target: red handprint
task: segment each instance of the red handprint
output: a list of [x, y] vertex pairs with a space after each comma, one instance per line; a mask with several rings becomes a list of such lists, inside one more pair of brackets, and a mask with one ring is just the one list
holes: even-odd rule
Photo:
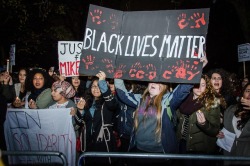
[[106, 68], [108, 73], [110, 73], [110, 74], [114, 72], [114, 68], [112, 63], [112, 59], [108, 59], [104, 58], [105, 59], [102, 59], [103, 64], [104, 62], [105, 68]]
[[141, 79], [143, 79], [145, 74], [146, 73], [142, 70], [138, 70], [136, 74], [136, 78]]
[[87, 71], [89, 69], [90, 68], [88, 67], [94, 64], [95, 57], [91, 55], [87, 55], [85, 60], [85, 58], [84, 58], [81, 60], [85, 63], [85, 67]]
[[[196, 75], [200, 73], [201, 72], [196, 70], [198, 69], [197, 64], [199, 64], [199, 62], [198, 61], [194, 61], [192, 66], [190, 63], [187, 68], [188, 69], [190, 70], [186, 72], [188, 73], [186, 74], [190, 75], [188, 78], [188, 80], [192, 80]], [[196, 71], [198, 72], [195, 72]]]
[[184, 63], [181, 59], [180, 61], [180, 65], [181, 66], [177, 67], [176, 72], [176, 76], [175, 74], [176, 78], [181, 78], [185, 79], [186, 77], [186, 70], [184, 66]]
[[145, 66], [147, 67], [146, 68], [148, 72], [148, 73], [144, 75], [147, 76], [149, 80], [153, 80], [156, 76], [156, 68], [153, 64], [149, 64]]
[[101, 10], [97, 9], [95, 9], [93, 14], [91, 11], [90, 14], [92, 18], [92, 22], [97, 24], [98, 25], [102, 24], [103, 23], [107, 21], [105, 20], [101, 20], [102, 12]]
[[194, 21], [195, 25], [194, 26], [190, 26], [190, 28], [200, 28], [201, 27], [200, 23], [203, 25], [207, 24], [206, 23], [205, 19], [204, 18], [204, 14], [203, 12], [201, 17], [199, 13], [194, 13], [193, 16], [190, 17], [190, 19]]
[[110, 19], [109, 17], [110, 21], [111, 27], [112, 30], [116, 29], [116, 28], [118, 25], [118, 20], [115, 14], [111, 14]]
[[194, 77], [195, 76], [198, 74], [199, 74], [200, 71], [198, 71], [195, 73], [194, 73], [191, 71], [186, 71], [188, 72], [186, 73], [190, 75], [187, 80], [192, 80]]
[[188, 26], [189, 23], [188, 23], [186, 19], [186, 15], [187, 14], [183, 13], [182, 14], [181, 13], [177, 19], [180, 21], [178, 21], [178, 25], [180, 29], [184, 29], [187, 25]]
[[122, 74], [125, 73], [124, 68], [127, 66], [122, 64], [120, 65], [119, 65], [118, 69], [116, 69], [114, 76], [114, 78], [120, 78], [124, 75]]
[[173, 71], [165, 70], [162, 76], [163, 78], [167, 79], [167, 80], [171, 78], [172, 72]]
[[171, 77], [176, 70], [177, 67], [175, 66], [170, 67], [172, 66], [168, 66], [168, 69], [164, 71], [164, 74], [163, 72], [162, 77], [168, 80], [169, 79], [171, 79]]
[[179, 67], [176, 72], [176, 78], [179, 78], [186, 79], [186, 75], [187, 73], [185, 67], [184, 69], [184, 65], [183, 67]]
[[132, 66], [129, 72], [130, 77], [132, 78], [136, 77], [137, 79], [137, 73], [140, 69], [141, 72], [142, 66], [140, 62], [137, 62], [133, 65]]

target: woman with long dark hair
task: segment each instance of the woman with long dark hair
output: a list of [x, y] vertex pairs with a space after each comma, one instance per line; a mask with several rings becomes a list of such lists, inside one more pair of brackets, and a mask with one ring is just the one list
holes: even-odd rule
[[[78, 109], [77, 115], [75, 117], [76, 123], [81, 126], [85, 123], [85, 129], [83, 137], [82, 143], [86, 145], [83, 151], [91, 151], [108, 152], [112, 152], [117, 151], [116, 145], [116, 141], [115, 136], [113, 132], [113, 120], [115, 113], [119, 108], [119, 103], [109, 89], [106, 80], [106, 74], [101, 71], [93, 78], [89, 88], [86, 92], [85, 98], [81, 98], [77, 105]], [[109, 165], [114, 164], [114, 161], [109, 158], [98, 158], [98, 160], [95, 158], [86, 158], [86, 164], [97, 165]]]
[[31, 70], [27, 78], [26, 84], [25, 85], [28, 92], [29, 90], [31, 94], [29, 95], [28, 100], [29, 101], [28, 105], [30, 109], [41, 109], [48, 108], [48, 107], [53, 100], [51, 95], [51, 91], [52, 79], [49, 75], [44, 69], [36, 68]]
[[[235, 134], [235, 139], [230, 152], [224, 150], [224, 155], [229, 156], [227, 155], [234, 156], [248, 156], [250, 157], [250, 109], [250, 83], [247, 83], [243, 89], [241, 97], [237, 104], [229, 106], [225, 111], [224, 114], [224, 128], [230, 132]], [[250, 165], [250, 161], [224, 161], [224, 165]], [[225, 136], [224, 134], [221, 130], [217, 138], [224, 138]]]

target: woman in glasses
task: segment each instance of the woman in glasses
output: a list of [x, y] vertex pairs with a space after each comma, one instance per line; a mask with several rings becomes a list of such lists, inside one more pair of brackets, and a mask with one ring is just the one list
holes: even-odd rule
[[[90, 86], [87, 90], [83, 100], [83, 98], [79, 99], [81, 100], [77, 103], [78, 111], [76, 117], [75, 115], [76, 123], [81, 126], [85, 124], [85, 129], [82, 142], [86, 146], [82, 148], [84, 152], [85, 151], [113, 152], [117, 151], [116, 146], [116, 141], [115, 136], [113, 132], [113, 119], [116, 111], [119, 110], [119, 103], [109, 89], [106, 80], [106, 74], [101, 71], [92, 79]], [[86, 165], [90, 164], [91, 165], [109, 165], [114, 164], [114, 161], [109, 158], [86, 158]]]

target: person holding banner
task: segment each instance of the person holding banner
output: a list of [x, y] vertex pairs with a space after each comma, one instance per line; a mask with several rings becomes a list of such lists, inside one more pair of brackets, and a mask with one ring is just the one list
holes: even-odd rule
[[[137, 107], [135, 114], [134, 128], [130, 143], [129, 151], [133, 152], [142, 153], [178, 153], [177, 140], [175, 132], [176, 120], [176, 115], [175, 111], [187, 96], [193, 86], [189, 84], [181, 84], [176, 87], [172, 92], [169, 91], [169, 87], [164, 83], [149, 82], [147, 88], [144, 92], [142, 96], [135, 96], [132, 94], [128, 94], [128, 92], [124, 91], [123, 102], [132, 106], [131, 104], [135, 105], [132, 107]], [[151, 164], [164, 165], [172, 163], [172, 161], [163, 159], [133, 159], [128, 163], [131, 165], [140, 165]], [[115, 83], [116, 89], [123, 89], [120, 85], [122, 80], [118, 79], [115, 79]], [[207, 60], [206, 55], [199, 60], [203, 63], [203, 67], [207, 64]], [[125, 99], [127, 95], [127, 99]]]
[[[109, 89], [106, 80], [106, 75], [104, 72], [100, 71], [92, 80], [91, 84], [89, 89], [87, 89], [86, 94], [83, 99], [80, 100], [77, 105], [78, 109], [77, 115], [75, 117], [76, 123], [82, 126], [84, 120], [86, 126], [85, 127], [85, 135], [83, 134], [82, 144], [87, 146], [83, 147], [83, 151], [88, 151], [109, 152], [113, 152], [117, 151], [116, 144], [116, 140], [115, 136], [113, 132], [113, 119], [116, 111], [119, 110], [119, 103]], [[86, 158], [86, 165], [113, 165], [116, 161], [110, 158]]]
[[32, 109], [41, 109], [48, 108], [48, 107], [53, 100], [51, 94], [51, 90], [52, 80], [48, 73], [47, 74], [46, 70], [39, 68], [35, 68], [31, 70], [27, 78], [27, 81], [25, 85], [28, 92], [29, 90], [31, 93], [28, 98], [29, 103], [28, 104], [29, 108]]

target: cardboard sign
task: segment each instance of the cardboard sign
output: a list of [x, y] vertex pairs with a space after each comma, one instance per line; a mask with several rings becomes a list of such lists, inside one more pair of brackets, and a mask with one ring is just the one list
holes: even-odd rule
[[238, 62], [250, 61], [250, 43], [246, 43], [244, 44], [238, 45]]
[[59, 70], [60, 74], [65, 76], [67, 77], [74, 76], [78, 76], [79, 74], [80, 57], [82, 48], [83, 42], [75, 41], [59, 41], [58, 44], [58, 52]]
[[157, 82], [199, 83], [202, 72], [202, 65], [199, 60], [205, 53], [206, 38], [209, 15], [209, 9], [173, 10], [151, 11], [141, 11], [125, 12], [102, 7], [93, 5], [90, 5], [82, 51], [80, 62], [79, 73], [86, 75], [96, 75], [100, 70], [105, 72], [109, 78], [116, 78]]

